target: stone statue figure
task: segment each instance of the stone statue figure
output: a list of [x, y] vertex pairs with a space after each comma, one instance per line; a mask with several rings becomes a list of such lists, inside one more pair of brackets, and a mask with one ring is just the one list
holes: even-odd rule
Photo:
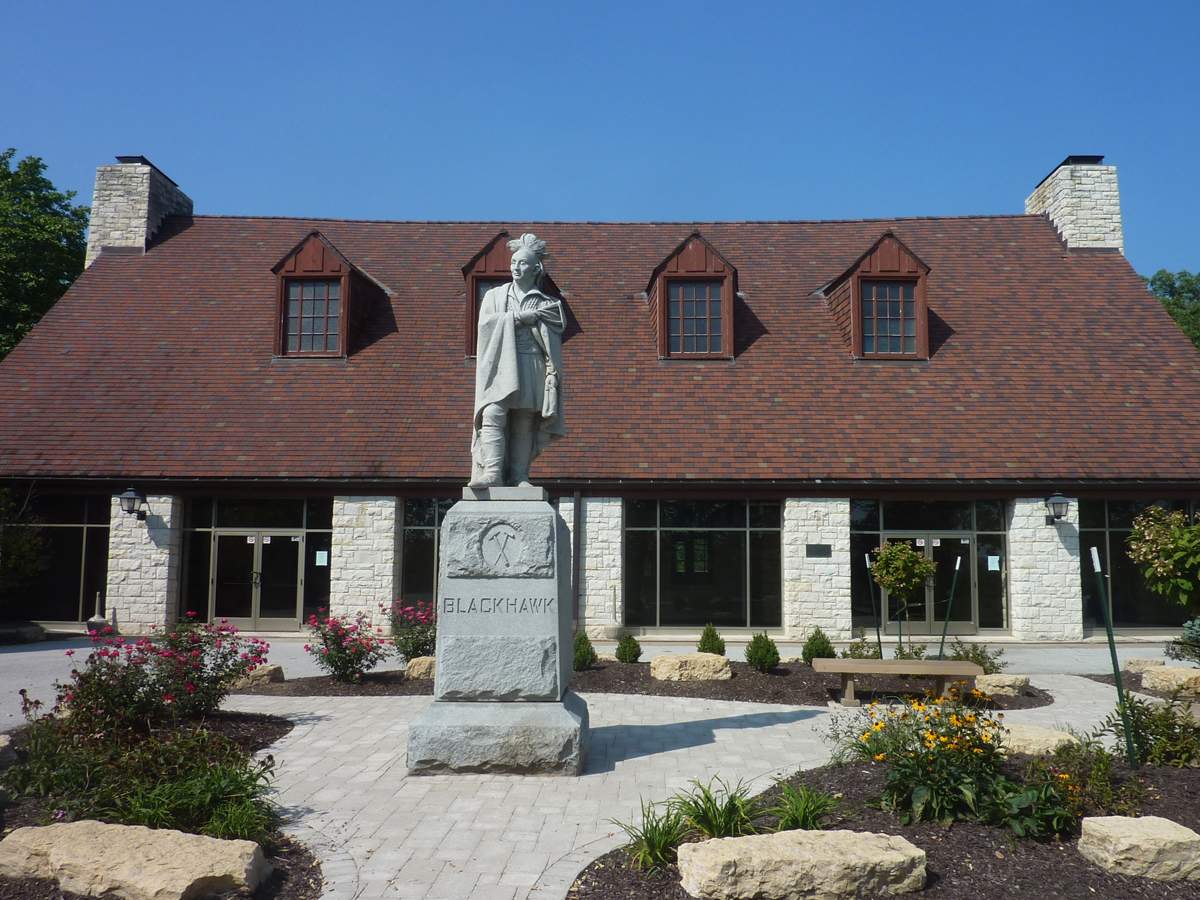
[[485, 294], [479, 311], [472, 453], [472, 489], [510, 485], [529, 486], [529, 464], [551, 441], [563, 435], [561, 342], [565, 323], [562, 303], [541, 291], [545, 273], [546, 243], [529, 232], [510, 242], [512, 282], [492, 288]]

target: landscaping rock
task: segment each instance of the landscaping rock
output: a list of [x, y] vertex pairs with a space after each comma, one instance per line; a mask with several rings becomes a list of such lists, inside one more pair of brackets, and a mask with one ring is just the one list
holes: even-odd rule
[[1143, 673], [1150, 669], [1165, 666], [1165, 660], [1160, 658], [1131, 658], [1126, 661], [1123, 668], [1130, 673], [1139, 674]]
[[423, 656], [421, 657], [416, 657], [408, 661], [405, 668], [405, 678], [410, 680], [427, 679], [433, 679], [435, 670], [435, 656]]
[[1034, 755], [1049, 755], [1061, 746], [1068, 744], [1079, 744], [1078, 738], [1067, 732], [1041, 726], [1018, 724], [1010, 724], [1005, 727], [1007, 733], [1004, 739], [1003, 746], [1006, 752]]
[[1156, 816], [1138, 817], [1109, 816], [1083, 818], [1082, 833], [1077, 845], [1080, 853], [1093, 864], [1115, 874], [1134, 875], [1161, 881], [1200, 880], [1200, 834], [1171, 820]]
[[618, 663], [619, 661], [615, 655], [616, 654], [610, 654], [602, 653], [597, 655], [597, 662], [602, 663]]
[[1013, 674], [984, 674], [976, 677], [976, 688], [984, 693], [995, 696], [1020, 696], [1024, 689], [1028, 688], [1030, 683], [1030, 676]]
[[728, 659], [721, 655], [709, 653], [691, 653], [687, 654], [667, 654], [654, 657], [649, 664], [652, 678], [669, 681], [727, 680], [732, 677], [732, 672]]
[[1142, 688], [1149, 690], [1170, 693], [1178, 691], [1180, 698], [1191, 699], [1200, 699], [1200, 669], [1188, 667], [1164, 667], [1147, 669], [1142, 676]]
[[804, 663], [803, 657], [799, 656], [789, 656], [787, 657], [781, 657], [780, 665], [803, 665]]
[[0, 734], [0, 771], [12, 765], [17, 759], [15, 751], [11, 745], [11, 735], [5, 734]]
[[269, 683], [283, 682], [285, 678], [283, 666], [275, 664], [259, 665], [250, 673], [234, 682], [231, 686], [231, 690], [238, 690]]
[[0, 875], [16, 878], [39, 878], [56, 880], [62, 890], [92, 896], [114, 894], [127, 900], [185, 900], [217, 892], [244, 889], [251, 891], [272, 872], [259, 844], [242, 840], [223, 840], [169, 830], [110, 824], [86, 820], [39, 827], [19, 827], [0, 842]]
[[900, 836], [839, 830], [826, 831], [795, 830], [763, 835], [718, 839], [680, 845], [677, 855], [683, 889], [693, 897], [738, 900], [742, 898], [777, 898], [783, 900], [810, 898], [829, 900], [881, 893], [905, 893], [923, 890], [926, 879], [926, 853]]

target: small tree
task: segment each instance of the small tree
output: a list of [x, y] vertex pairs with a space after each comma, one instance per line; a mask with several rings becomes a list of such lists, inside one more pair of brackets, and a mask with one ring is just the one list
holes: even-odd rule
[[697, 652], [704, 653], [710, 653], [723, 656], [726, 650], [724, 638], [721, 638], [715, 627], [712, 623], [708, 623], [704, 628], [697, 645]]
[[1140, 566], [1144, 580], [1150, 589], [1183, 606], [1195, 608], [1200, 607], [1200, 516], [1191, 519], [1181, 511], [1168, 512], [1158, 506], [1150, 506], [1134, 520], [1132, 532], [1127, 540], [1129, 557]]
[[[896, 598], [899, 604], [897, 614], [904, 617], [905, 622], [908, 618], [908, 606], [937, 570], [935, 564], [910, 544], [903, 542], [887, 542], [875, 552], [871, 568], [872, 577], [890, 596]], [[899, 645], [903, 646], [903, 634], [900, 626]]]

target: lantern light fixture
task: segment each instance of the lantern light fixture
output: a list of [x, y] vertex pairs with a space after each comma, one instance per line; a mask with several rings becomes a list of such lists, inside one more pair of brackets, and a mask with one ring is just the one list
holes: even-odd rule
[[148, 507], [145, 494], [131, 487], [119, 495], [120, 507], [127, 514], [135, 514], [139, 521], [144, 521], [148, 513]]
[[1057, 493], [1046, 499], [1045, 504], [1049, 514], [1046, 517], [1046, 525], [1055, 525], [1063, 521], [1067, 514], [1069, 507], [1069, 499]]

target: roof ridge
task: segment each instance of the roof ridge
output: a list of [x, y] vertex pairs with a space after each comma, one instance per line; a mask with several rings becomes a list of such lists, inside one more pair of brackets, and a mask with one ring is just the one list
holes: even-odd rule
[[659, 225], [682, 226], [709, 225], [785, 225], [897, 223], [914, 221], [1040, 219], [1042, 214], [1011, 213], [1007, 214], [969, 214], [830, 219], [682, 219], [676, 220], [570, 219], [376, 219], [311, 216], [208, 214], [192, 214], [193, 219], [251, 220], [380, 224], [442, 225], [486, 225], [499, 226], [520, 223], [532, 225]]

